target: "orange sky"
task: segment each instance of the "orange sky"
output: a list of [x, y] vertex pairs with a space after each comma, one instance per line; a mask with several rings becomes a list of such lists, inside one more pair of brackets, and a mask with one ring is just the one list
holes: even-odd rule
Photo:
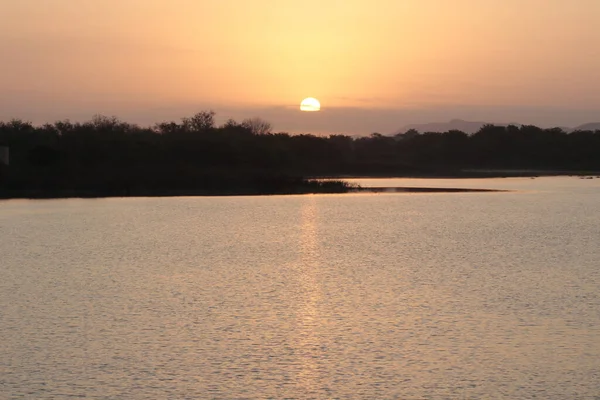
[[[317, 97], [325, 110], [360, 110], [359, 114], [389, 112], [389, 129], [421, 119], [482, 118], [489, 120], [529, 118], [525, 123], [568, 124], [600, 114], [600, 0], [128, 0], [0, 0], [0, 55], [0, 92], [7, 94], [0, 101], [0, 119], [23, 117], [31, 120], [88, 117], [97, 112], [109, 112], [130, 120], [151, 121], [155, 115], [177, 118], [198, 107], [209, 107], [234, 117], [266, 113], [280, 130], [302, 129], [302, 115], [277, 116], [289, 107], [296, 108], [303, 97]], [[330, 125], [320, 115], [322, 130], [352, 130], [333, 118]], [[370, 130], [387, 129], [379, 119]], [[392, 119], [394, 110], [398, 111], [397, 122]]]

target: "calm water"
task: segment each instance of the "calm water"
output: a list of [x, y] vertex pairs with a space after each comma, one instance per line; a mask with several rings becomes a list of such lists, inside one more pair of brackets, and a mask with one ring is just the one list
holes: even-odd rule
[[511, 193], [363, 194], [252, 197], [146, 198], [80, 200], [0, 201], [0, 398], [53, 399], [80, 397], [100, 399], [258, 398], [471, 399], [489, 398], [592, 399], [600, 397], [600, 179], [541, 178], [484, 180], [366, 180], [361, 183], [373, 186], [444, 186], [518, 189]]

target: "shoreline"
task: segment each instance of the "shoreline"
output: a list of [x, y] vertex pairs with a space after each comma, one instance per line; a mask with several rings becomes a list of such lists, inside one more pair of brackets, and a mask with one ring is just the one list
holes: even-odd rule
[[248, 192], [212, 192], [188, 190], [160, 192], [134, 191], [127, 193], [106, 193], [83, 191], [62, 191], [58, 192], [22, 191], [10, 193], [4, 193], [0, 192], [0, 200], [41, 200], [64, 199], [90, 199], [113, 198], [168, 197], [228, 197], [251, 196], [281, 196], [300, 195], [323, 194], [346, 194], [369, 193], [477, 193], [510, 192], [509, 190], [466, 188], [408, 187], [351, 187], [344, 191], [298, 191], [266, 193]]

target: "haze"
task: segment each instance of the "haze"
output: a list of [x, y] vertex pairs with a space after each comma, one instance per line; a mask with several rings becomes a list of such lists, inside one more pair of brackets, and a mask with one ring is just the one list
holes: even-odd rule
[[[144, 124], [179, 118], [204, 109], [215, 109], [220, 119], [260, 116], [270, 121], [278, 131], [365, 134], [376, 131], [390, 133], [405, 124], [457, 118], [536, 124], [542, 126], [572, 126], [600, 119], [600, 1], [596, 0], [369, 0], [298, 0], [0, 0], [0, 94], [0, 119], [21, 118], [39, 123], [68, 118], [75, 120], [89, 119], [94, 114], [116, 115], [128, 121]], [[299, 113], [299, 102], [310, 95], [322, 101], [321, 113]]]

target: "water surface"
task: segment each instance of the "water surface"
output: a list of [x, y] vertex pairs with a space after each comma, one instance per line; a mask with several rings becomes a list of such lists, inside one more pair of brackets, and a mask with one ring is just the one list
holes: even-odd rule
[[0, 389], [5, 397], [43, 399], [77, 397], [102, 399], [197, 398], [396, 398], [400, 399], [497, 398], [592, 399], [600, 395], [600, 179], [559, 178], [467, 180], [376, 181], [371, 186], [409, 186], [466, 187], [515, 190], [501, 193], [438, 193], [311, 195], [302, 196], [14, 200], [0, 201]]

